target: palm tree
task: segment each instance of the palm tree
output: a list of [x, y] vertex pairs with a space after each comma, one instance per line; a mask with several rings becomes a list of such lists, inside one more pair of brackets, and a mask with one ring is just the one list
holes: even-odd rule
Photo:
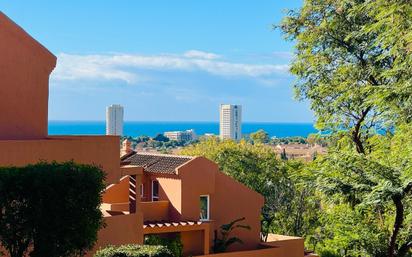
[[237, 219], [227, 224], [224, 224], [220, 226], [220, 238], [218, 238], [218, 232], [216, 229], [214, 232], [214, 242], [213, 247], [212, 249], [214, 253], [219, 253], [226, 252], [229, 246], [235, 243], [238, 243], [243, 244], [243, 241], [237, 237], [230, 237], [231, 232], [237, 228], [251, 230], [250, 226], [241, 224], [236, 224], [238, 223], [245, 220], [244, 216], [243, 218]]

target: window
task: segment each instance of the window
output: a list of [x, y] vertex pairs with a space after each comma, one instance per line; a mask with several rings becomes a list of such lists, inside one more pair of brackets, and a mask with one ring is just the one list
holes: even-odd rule
[[153, 180], [152, 183], [152, 201], [159, 201], [159, 182], [155, 180]]
[[143, 199], [144, 196], [144, 186], [142, 183], [140, 186], [140, 194]]
[[201, 221], [205, 221], [209, 220], [210, 216], [209, 208], [210, 209], [209, 195], [201, 195], [200, 198], [200, 219]]

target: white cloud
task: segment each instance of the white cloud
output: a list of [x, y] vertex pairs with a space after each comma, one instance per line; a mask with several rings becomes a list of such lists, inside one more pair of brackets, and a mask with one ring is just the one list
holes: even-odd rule
[[272, 53], [273, 57], [275, 57], [283, 59], [289, 60], [293, 59], [295, 55], [294, 54], [293, 52], [279, 51], [277, 51]]
[[213, 53], [205, 52], [197, 50], [191, 50], [184, 53], [184, 56], [188, 58], [195, 58], [206, 59], [211, 60], [221, 58], [221, 56]]
[[58, 55], [58, 64], [52, 76], [53, 80], [119, 80], [131, 84], [138, 82], [142, 79], [143, 70], [152, 70], [161, 71], [170, 70], [191, 72], [192, 71], [203, 71], [217, 76], [232, 77], [246, 77], [257, 78], [288, 74], [288, 65], [252, 64], [230, 62], [218, 60], [219, 56], [215, 54], [192, 50], [182, 55], [141, 55], [123, 54], [101, 55], [75, 55], [62, 53]]

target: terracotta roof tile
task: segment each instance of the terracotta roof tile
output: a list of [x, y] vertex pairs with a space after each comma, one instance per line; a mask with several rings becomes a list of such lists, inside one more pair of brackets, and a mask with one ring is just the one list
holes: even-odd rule
[[122, 160], [122, 164], [134, 165], [136, 166], [143, 167], [146, 172], [159, 173], [172, 174], [176, 174], [176, 168], [189, 161], [195, 158], [190, 156], [167, 155], [163, 154], [143, 153], [134, 152], [126, 156]]

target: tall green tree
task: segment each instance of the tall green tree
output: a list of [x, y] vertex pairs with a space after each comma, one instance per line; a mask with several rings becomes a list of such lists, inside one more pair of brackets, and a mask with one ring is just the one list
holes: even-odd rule
[[[289, 12], [280, 26], [287, 38], [296, 42], [296, 55], [290, 71], [298, 77], [295, 86], [297, 98], [309, 100], [317, 118], [317, 127], [331, 131], [332, 146], [328, 155], [316, 161], [313, 172], [316, 178], [315, 186], [325, 195], [324, 207], [333, 209], [342, 207], [352, 220], [359, 220], [359, 223], [336, 224], [330, 231], [323, 231], [330, 237], [349, 243], [341, 244], [344, 256], [409, 256], [412, 244], [410, 227], [404, 225], [410, 222], [411, 175], [409, 162], [412, 158], [412, 152], [406, 148], [396, 148], [397, 143], [402, 137], [405, 145], [412, 144], [405, 136], [410, 125], [401, 125], [412, 120], [411, 59], [410, 55], [412, 38], [411, 29], [412, 8], [410, 1], [394, 0], [343, 0], [339, 1], [325, 0], [305, 0], [302, 9]], [[330, 244], [332, 240], [326, 240], [324, 244]], [[372, 246], [365, 241], [376, 242]]]
[[383, 55], [384, 50], [379, 43], [377, 33], [361, 33], [364, 27], [374, 23], [374, 18], [362, 9], [364, 1], [356, 0], [335, 1], [331, 0], [305, 0], [302, 8], [297, 11], [291, 11], [285, 18], [280, 26], [287, 38], [296, 42], [296, 57], [291, 66], [291, 72], [299, 78], [294, 86], [297, 98], [310, 100], [311, 106], [317, 116], [317, 128], [335, 131], [343, 129], [348, 130], [358, 153], [367, 153], [372, 146], [368, 143], [368, 139], [373, 132], [377, 125], [387, 125], [384, 113], [387, 111], [387, 107], [378, 105], [376, 93], [379, 87], [391, 87], [393, 83], [389, 78], [381, 76], [383, 72], [387, 71], [394, 65], [392, 57]]

